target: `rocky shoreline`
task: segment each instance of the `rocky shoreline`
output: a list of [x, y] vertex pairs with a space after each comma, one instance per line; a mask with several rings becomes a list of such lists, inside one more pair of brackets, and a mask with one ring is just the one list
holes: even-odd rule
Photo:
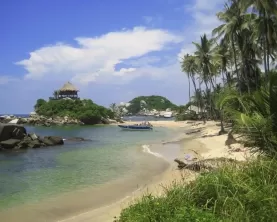
[[[19, 117], [12, 115], [10, 115], [0, 116], [0, 123], [5, 123], [3, 124], [12, 123], [22, 125], [42, 126], [48, 127], [53, 126], [57, 126], [76, 125], [86, 125], [86, 124], [79, 120], [65, 116], [66, 117], [47, 117], [38, 115], [34, 114], [36, 115], [31, 115], [28, 117]], [[110, 119], [102, 118], [100, 123], [98, 124], [108, 124], [121, 122], [120, 120], [118, 121]]]
[[65, 140], [71, 142], [75, 142], [90, 141], [80, 137], [64, 138], [57, 136], [46, 136], [42, 137], [37, 135], [34, 133], [28, 133], [25, 127], [21, 125], [13, 124], [6, 124], [0, 123], [0, 151], [16, 151], [45, 147], [58, 146], [63, 145]]

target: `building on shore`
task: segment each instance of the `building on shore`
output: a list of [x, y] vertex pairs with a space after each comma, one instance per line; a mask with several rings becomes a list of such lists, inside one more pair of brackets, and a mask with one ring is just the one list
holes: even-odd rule
[[64, 84], [63, 87], [58, 90], [54, 91], [53, 96], [53, 97], [48, 98], [51, 100], [68, 99], [79, 99], [78, 93], [79, 91], [72, 83], [68, 82]]

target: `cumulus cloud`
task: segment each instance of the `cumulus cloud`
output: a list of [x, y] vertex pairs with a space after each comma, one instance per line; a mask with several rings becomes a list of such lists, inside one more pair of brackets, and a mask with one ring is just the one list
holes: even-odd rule
[[60, 77], [64, 78], [67, 77], [84, 84], [95, 81], [105, 82], [111, 80], [113, 76], [118, 76], [123, 77], [130, 74], [135, 71], [135, 67], [128, 67], [117, 70], [115, 67], [126, 60], [143, 56], [151, 52], [160, 51], [170, 44], [175, 44], [181, 42], [182, 38], [165, 30], [157, 29], [148, 29], [144, 27], [136, 27], [130, 30], [124, 30], [116, 32], [111, 32], [98, 37], [79, 37], [74, 40], [77, 42], [77, 47], [60, 43], [61, 44], [52, 45], [43, 47], [31, 52], [29, 58], [15, 63], [24, 67], [27, 71], [25, 78], [33, 79], [37, 79], [45, 77], [59, 78]]

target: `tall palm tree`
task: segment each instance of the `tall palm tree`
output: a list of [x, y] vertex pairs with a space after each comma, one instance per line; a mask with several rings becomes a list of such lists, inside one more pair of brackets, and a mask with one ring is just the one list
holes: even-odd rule
[[224, 11], [222, 12], [217, 13], [217, 16], [219, 20], [223, 23], [212, 31], [212, 34], [217, 37], [215, 38], [218, 39], [223, 38], [223, 40], [226, 44], [230, 44], [232, 49], [232, 53], [234, 60], [235, 67], [234, 68], [234, 72], [236, 73], [238, 82], [239, 84], [239, 89], [241, 92], [240, 85], [241, 80], [240, 78], [238, 66], [238, 59], [239, 59], [236, 46], [239, 33], [239, 31], [243, 23], [243, 17], [242, 19], [243, 12], [239, 6], [239, 1], [237, 0], [230, 0], [231, 4], [225, 3], [224, 7]]
[[261, 40], [263, 48], [264, 54], [263, 53], [265, 74], [268, 81], [268, 73], [270, 70], [270, 63], [269, 59], [272, 54], [272, 47], [276, 40], [276, 38], [274, 42], [274, 32], [275, 34], [277, 29], [275, 20], [276, 22], [277, 8], [277, 4], [276, 0], [243, 0], [245, 1], [240, 1], [240, 6], [242, 10], [247, 11], [251, 6], [254, 13], [258, 14], [257, 23], [258, 21], [258, 27], [259, 39]]
[[188, 55], [184, 56], [181, 66], [182, 67], [182, 71], [186, 73], [188, 78], [189, 88], [189, 100], [191, 103], [191, 90], [190, 81], [192, 81], [194, 88], [195, 92], [197, 90], [195, 77], [197, 70], [198, 67], [197, 66], [195, 57], [191, 55], [187, 54]]
[[[214, 67], [213, 61], [214, 47], [214, 40], [212, 39], [208, 39], [205, 33], [200, 39], [200, 43], [196, 43], [194, 42], [192, 43], [196, 46], [196, 50], [195, 55], [197, 65], [198, 64], [201, 76], [204, 82], [206, 87], [206, 91], [210, 91], [211, 87], [209, 87], [209, 83], [214, 88], [214, 81], [213, 77], [215, 68]], [[210, 111], [210, 116], [212, 116], [212, 100], [210, 100], [210, 105], [209, 103]]]

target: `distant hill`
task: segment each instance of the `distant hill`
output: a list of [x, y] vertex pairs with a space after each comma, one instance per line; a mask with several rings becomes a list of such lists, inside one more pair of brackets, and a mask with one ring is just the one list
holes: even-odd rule
[[152, 96], [140, 96], [135, 98], [130, 101], [129, 102], [130, 105], [127, 108], [129, 113], [134, 114], [136, 114], [143, 110], [151, 110], [155, 109], [158, 111], [163, 111], [169, 108], [173, 110], [177, 108], [177, 105], [173, 104], [171, 101], [164, 97], [155, 95], [150, 95]]

